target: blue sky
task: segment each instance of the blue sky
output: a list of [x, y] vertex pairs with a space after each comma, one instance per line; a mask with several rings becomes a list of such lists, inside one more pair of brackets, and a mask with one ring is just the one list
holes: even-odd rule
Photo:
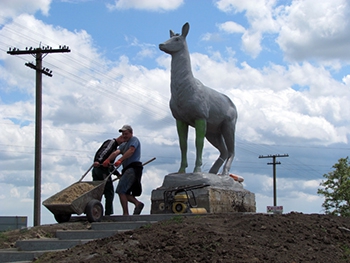
[[[236, 153], [231, 172], [244, 177], [244, 188], [256, 194], [257, 212], [266, 212], [266, 206], [273, 204], [272, 169], [269, 159], [258, 159], [259, 155], [290, 154], [288, 158], [279, 158], [281, 165], [277, 166], [277, 185], [278, 205], [284, 205], [284, 212], [322, 213], [323, 198], [317, 195], [317, 189], [325, 173], [332, 171], [332, 166], [341, 158], [348, 156], [350, 111], [347, 105], [350, 98], [350, 68], [349, 3], [345, 0], [301, 0], [297, 1], [259, 0], [255, 1], [223, 0], [204, 1], [176, 0], [60, 1], [36, 0], [0, 1], [0, 144], [2, 148], [0, 170], [0, 215], [26, 215], [31, 225], [33, 212], [35, 97], [35, 72], [23, 64], [35, 60], [31, 55], [11, 56], [6, 53], [11, 46], [21, 49], [27, 47], [68, 45], [72, 52], [63, 54], [50, 54], [43, 59], [43, 66], [53, 70], [53, 78], [43, 76], [43, 120], [42, 201], [78, 180], [90, 165], [95, 151], [105, 139], [118, 136], [118, 129], [125, 123], [131, 124], [142, 144], [142, 161], [157, 157], [156, 161], [146, 166], [143, 177], [144, 189], [141, 199], [146, 205], [144, 212], [149, 214], [151, 191], [160, 186], [165, 175], [178, 171], [180, 158], [175, 123], [168, 105], [170, 97], [170, 57], [159, 50], [158, 45], [169, 38], [169, 29], [180, 34], [183, 23], [189, 22], [190, 30], [187, 38], [194, 76], [210, 87], [228, 95], [237, 106], [238, 116], [236, 139]], [[216, 150], [206, 142], [203, 158], [203, 170], [207, 172], [219, 154]], [[194, 130], [190, 129], [188, 173], [194, 168]], [[42, 224], [55, 222], [51, 213], [42, 206]], [[114, 203], [115, 214], [122, 214], [117, 196]]]

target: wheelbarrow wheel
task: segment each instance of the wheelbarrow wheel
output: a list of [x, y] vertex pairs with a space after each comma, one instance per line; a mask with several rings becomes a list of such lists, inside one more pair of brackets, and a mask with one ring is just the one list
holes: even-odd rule
[[71, 218], [71, 214], [55, 214], [54, 216], [56, 221], [59, 223], [61, 223], [68, 222], [70, 219]]
[[86, 207], [85, 213], [86, 213], [88, 221], [91, 223], [92, 222], [97, 222], [101, 221], [103, 214], [103, 207], [100, 201], [94, 199], [90, 201], [89, 201]]

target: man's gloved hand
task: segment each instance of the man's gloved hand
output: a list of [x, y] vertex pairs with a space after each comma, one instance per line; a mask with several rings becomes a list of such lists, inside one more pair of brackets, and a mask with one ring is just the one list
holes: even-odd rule
[[122, 164], [122, 160], [120, 158], [118, 161], [117, 159], [117, 163], [116, 161], [114, 165], [117, 167], [118, 167]]
[[103, 162], [102, 166], [103, 164], [103, 167], [108, 167], [110, 163], [109, 159], [108, 158]]

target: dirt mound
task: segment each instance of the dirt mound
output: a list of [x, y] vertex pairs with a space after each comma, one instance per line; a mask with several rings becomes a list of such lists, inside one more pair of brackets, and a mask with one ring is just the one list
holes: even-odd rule
[[299, 213], [294, 213], [279, 215], [255, 214], [218, 214], [201, 216], [181, 217], [174, 216], [171, 220], [160, 222], [132, 231], [125, 232], [108, 238], [93, 241], [73, 248], [63, 252], [48, 253], [41, 256], [37, 262], [75, 262], [93, 263], [114, 262], [280, 262], [350, 262], [350, 223], [349, 218], [315, 214], [308, 215]]

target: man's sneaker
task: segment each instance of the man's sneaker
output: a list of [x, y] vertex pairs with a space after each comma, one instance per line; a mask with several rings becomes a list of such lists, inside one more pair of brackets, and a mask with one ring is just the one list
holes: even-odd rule
[[133, 215], [139, 215], [144, 207], [144, 205], [145, 204], [141, 203], [140, 204], [136, 206], [134, 210]]

